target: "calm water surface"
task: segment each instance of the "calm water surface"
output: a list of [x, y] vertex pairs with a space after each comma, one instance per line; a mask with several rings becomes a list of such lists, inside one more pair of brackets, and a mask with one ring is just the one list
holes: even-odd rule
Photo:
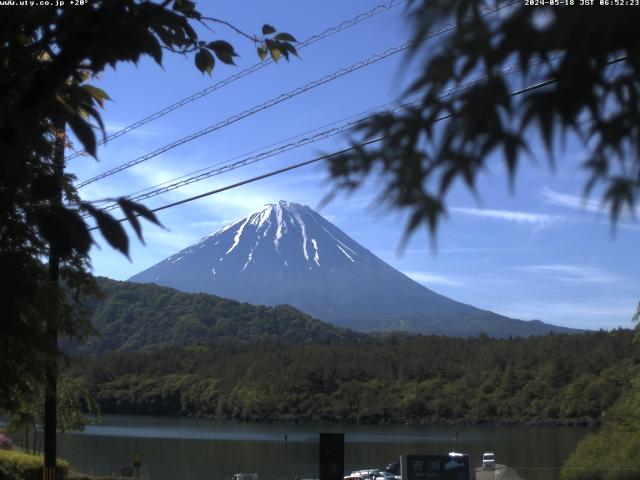
[[[280, 424], [266, 425], [197, 419], [187, 419], [145, 416], [105, 416], [103, 424], [87, 427], [83, 433], [67, 433], [59, 436], [59, 455], [67, 459], [81, 471], [104, 475], [119, 471], [122, 466], [131, 465], [134, 453], [142, 454], [142, 476], [155, 480], [222, 480], [236, 473], [257, 472], [262, 480], [292, 479], [297, 476], [304, 478], [318, 478], [318, 432], [345, 432], [345, 470], [383, 467], [403, 454], [440, 454], [455, 450], [472, 454], [477, 463], [483, 451], [494, 451], [498, 462], [513, 466], [524, 479], [544, 480], [557, 478], [561, 463], [573, 450], [580, 439], [590, 431], [585, 427], [492, 427], [434, 426], [424, 427], [406, 426], [300, 425]], [[286, 446], [284, 442], [285, 433], [289, 438]], [[457, 432], [459, 439], [457, 443], [453, 440]]]

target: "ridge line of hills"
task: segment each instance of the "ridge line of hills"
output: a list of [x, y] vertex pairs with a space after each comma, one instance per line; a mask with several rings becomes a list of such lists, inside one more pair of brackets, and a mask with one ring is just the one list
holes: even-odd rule
[[[97, 280], [104, 297], [90, 300], [85, 306], [92, 324], [99, 333], [81, 344], [65, 340], [62, 347], [67, 351], [76, 354], [100, 354], [112, 351], [139, 351], [165, 347], [233, 343], [253, 343], [257, 341], [274, 341], [293, 344], [360, 344], [371, 338], [383, 336], [411, 336], [409, 332], [373, 332], [367, 333], [337, 326], [316, 319], [288, 305], [271, 306], [257, 306], [202, 293], [187, 293], [163, 286], [118, 281], [101, 277]], [[469, 334], [461, 330], [457, 336], [473, 336], [483, 333], [491, 337], [504, 338], [511, 336], [499, 325], [497, 330], [488, 329]], [[524, 334], [512, 336], [527, 336], [525, 327], [532, 323], [540, 333], [549, 333], [539, 321], [530, 322], [510, 320], [510, 322], [522, 322]], [[433, 334], [443, 334], [438, 328], [438, 324], [434, 324]], [[446, 325], [444, 319], [440, 325]]]
[[203, 293], [187, 293], [163, 286], [118, 281], [99, 276], [97, 280], [103, 298], [94, 298], [84, 304], [94, 329], [98, 330], [98, 335], [90, 337], [83, 344], [66, 340], [61, 344], [66, 351], [77, 354], [98, 354], [114, 351], [139, 351], [162, 347], [220, 343], [250, 343], [263, 340], [273, 340], [288, 343], [343, 343], [360, 342], [365, 338], [364, 334], [331, 325], [313, 318], [287, 305], [281, 305], [272, 307], [251, 305]]

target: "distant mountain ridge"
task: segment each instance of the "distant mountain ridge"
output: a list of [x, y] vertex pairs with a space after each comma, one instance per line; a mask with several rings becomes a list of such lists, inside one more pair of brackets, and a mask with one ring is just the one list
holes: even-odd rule
[[461, 336], [476, 335], [483, 332], [496, 337], [536, 335], [552, 332], [569, 332], [573, 330], [534, 321], [530, 322], [516, 320], [449, 299], [419, 284], [387, 264], [309, 207], [284, 201], [265, 206], [248, 216], [228, 225], [133, 277], [129, 281], [163, 285], [187, 292], [202, 292], [259, 305], [288, 304], [316, 318], [340, 326], [366, 331], [393, 330]]
[[166, 287], [117, 281], [105, 278], [98, 278], [98, 284], [103, 294], [102, 298], [94, 298], [86, 304], [92, 325], [99, 333], [81, 344], [64, 340], [63, 349], [71, 353], [98, 354], [115, 351], [141, 351], [163, 347], [201, 345], [228, 343], [250, 343], [267, 340], [293, 344], [318, 343], [357, 343], [366, 338], [363, 334], [334, 326], [315, 319], [287, 305], [272, 307], [250, 305], [206, 294], [185, 293]]

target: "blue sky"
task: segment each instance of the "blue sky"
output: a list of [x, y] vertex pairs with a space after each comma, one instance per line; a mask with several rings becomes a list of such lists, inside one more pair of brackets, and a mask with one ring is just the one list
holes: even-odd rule
[[[557, 157], [557, 169], [550, 171], [542, 147], [535, 152], [538, 163], [524, 161], [511, 194], [500, 158], [494, 158], [479, 184], [481, 202], [457, 185], [448, 197], [449, 215], [437, 232], [437, 250], [433, 251], [426, 231], [416, 233], [401, 256], [396, 252], [404, 229], [404, 214], [377, 207], [376, 179], [350, 197], [340, 196], [321, 210], [322, 214], [378, 256], [425, 286], [457, 300], [516, 318], [541, 320], [564, 326], [594, 329], [632, 326], [630, 319], [640, 298], [640, 273], [636, 259], [640, 225], [627, 215], [612, 236], [607, 214], [601, 211], [597, 197], [585, 203], [580, 195], [586, 176], [579, 167], [580, 152], [572, 143]], [[81, 195], [88, 200], [125, 195], [339, 121], [397, 100], [413, 71], [400, 53], [172, 150], [149, 161], [81, 189]], [[302, 50], [300, 59], [269, 66], [110, 143], [99, 149], [99, 163], [87, 156], [71, 160], [67, 168], [82, 180], [86, 179], [305, 84], [405, 41], [410, 32], [399, 6]], [[131, 238], [131, 261], [106, 246], [101, 237], [91, 253], [95, 274], [124, 280], [224, 225], [280, 198], [316, 207], [331, 188], [324, 165], [316, 164], [159, 213], [164, 229], [145, 224], [146, 246]], [[114, 131], [257, 62], [254, 45], [223, 27], [214, 33], [202, 31], [204, 38], [230, 40], [241, 55], [236, 68], [217, 64], [212, 77], [198, 73], [191, 58], [166, 55], [163, 69], [148, 61], [107, 71], [94, 83], [107, 91], [113, 100], [107, 103], [103, 116], [108, 131]], [[306, 2], [225, 1], [200, 2], [203, 13], [228, 20], [244, 30], [257, 34], [264, 21], [303, 40], [377, 5], [377, 0]], [[153, 208], [345, 147], [345, 136], [333, 137], [143, 202]]]

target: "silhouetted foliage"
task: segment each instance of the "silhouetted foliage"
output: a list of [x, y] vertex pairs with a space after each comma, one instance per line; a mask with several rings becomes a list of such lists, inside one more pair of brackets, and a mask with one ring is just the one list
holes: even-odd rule
[[[356, 189], [373, 172], [381, 173], [380, 201], [388, 205], [405, 209], [411, 213], [406, 230], [408, 236], [421, 224], [426, 224], [433, 234], [446, 208], [446, 195], [457, 181], [462, 183], [475, 194], [479, 173], [490, 168], [492, 157], [504, 163], [512, 182], [523, 156], [533, 154], [539, 141], [545, 144], [550, 164], [564, 156], [557, 149], [571, 139], [585, 149], [585, 196], [596, 189], [609, 210], [614, 224], [625, 209], [633, 210], [638, 201], [640, 185], [640, 44], [636, 30], [640, 17], [640, 9], [594, 5], [552, 8], [517, 2], [474, 0], [439, 1], [411, 0], [406, 16], [413, 27], [414, 44], [408, 58], [421, 69], [405, 94], [418, 96], [418, 100], [399, 112], [376, 114], [359, 128], [352, 141], [357, 145], [364, 139], [383, 138], [380, 142], [350, 152], [331, 162], [330, 171], [338, 189]], [[425, 40], [426, 34], [451, 21], [456, 27], [433, 41]], [[542, 88], [523, 90], [538, 84], [545, 84]], [[498, 13], [488, 14], [497, 7], [502, 7]]]
[[[78, 299], [92, 291], [87, 254], [94, 240], [81, 214], [90, 214], [111, 246], [128, 256], [128, 238], [121, 224], [112, 217], [79, 198], [72, 176], [64, 175], [57, 154], [65, 138], [63, 127], [67, 124], [80, 142], [80, 148], [95, 157], [97, 143], [94, 129], [104, 130], [98, 109], [110, 98], [107, 93], [87, 82], [108, 67], [114, 68], [121, 62], [136, 62], [148, 55], [161, 65], [164, 51], [194, 55], [195, 66], [203, 72], [212, 73], [216, 60], [231, 65], [236, 54], [230, 43], [219, 39], [207, 42], [200, 39], [194, 28], [196, 24], [217, 23], [227, 25], [256, 44], [260, 55], [268, 52], [276, 60], [296, 53], [293, 37], [269, 27], [264, 35], [247, 35], [226, 21], [201, 15], [190, 0], [167, 0], [160, 2], [133, 0], [96, 0], [75, 8], [17, 6], [4, 8], [0, 20], [0, 206], [0, 351], [0, 408], [10, 407], [19, 393], [28, 392], [30, 380], [41, 377], [42, 358], [56, 348], [43, 332], [46, 318], [53, 318], [60, 332], [69, 335], [81, 335], [86, 324], [71, 315], [73, 308], [62, 291], [50, 282], [42, 259], [47, 257], [50, 244], [62, 262], [62, 280]], [[139, 216], [157, 224], [155, 216], [142, 205], [118, 199], [124, 213], [140, 237]]]
[[640, 357], [633, 343], [633, 333], [627, 330], [494, 340], [485, 336], [466, 339], [434, 336], [403, 336], [374, 339], [358, 344], [325, 345], [295, 345], [269, 342], [162, 349], [145, 352], [121, 352], [75, 360], [69, 368], [69, 374], [82, 377], [105, 413], [124, 413], [190, 415], [260, 421], [411, 422], [532, 423], [587, 423], [595, 420], [616, 401], [638, 367]]

